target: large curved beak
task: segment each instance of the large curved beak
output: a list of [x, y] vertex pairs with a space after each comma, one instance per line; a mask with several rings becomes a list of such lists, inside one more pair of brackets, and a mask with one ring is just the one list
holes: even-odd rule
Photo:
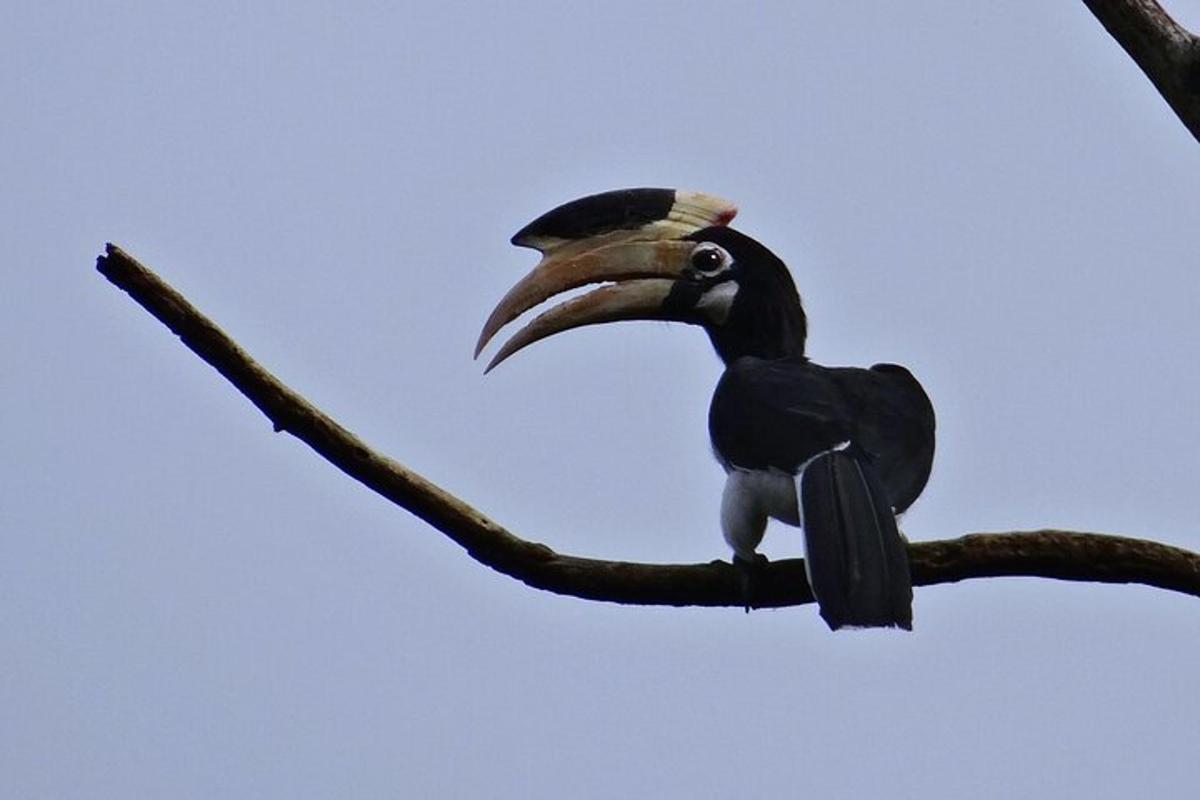
[[570, 201], [538, 217], [512, 238], [514, 245], [538, 249], [544, 255], [538, 265], [509, 291], [489, 316], [476, 343], [475, 358], [502, 327], [533, 307], [562, 292], [594, 283], [612, 283], [550, 309], [523, 328], [499, 350], [488, 366], [488, 370], [527, 345], [558, 332], [586, 325], [628, 319], [687, 319], [669, 314], [663, 306], [675, 285], [685, 273], [694, 244], [684, 237], [703, 228], [728, 225], [738, 211], [732, 203], [708, 194], [671, 189], [643, 188], [605, 192]]
[[595, 283], [609, 284], [555, 306], [537, 317], [508, 340], [492, 359], [485, 371], [489, 371], [520, 349], [555, 333], [588, 325], [635, 319], [660, 320], [680, 319], [664, 310], [665, 300], [687, 268], [694, 243], [669, 239], [665, 241], [616, 241], [578, 252], [554, 252], [509, 291], [488, 318], [477, 342], [476, 357], [500, 328], [531, 308], [561, 292]]

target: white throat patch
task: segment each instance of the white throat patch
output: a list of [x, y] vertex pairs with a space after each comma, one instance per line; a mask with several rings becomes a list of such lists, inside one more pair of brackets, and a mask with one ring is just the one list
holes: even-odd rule
[[702, 295], [696, 305], [696, 309], [700, 312], [711, 322], [719, 325], [724, 324], [728, 317], [735, 297], [739, 289], [738, 282], [730, 280], [718, 283]]

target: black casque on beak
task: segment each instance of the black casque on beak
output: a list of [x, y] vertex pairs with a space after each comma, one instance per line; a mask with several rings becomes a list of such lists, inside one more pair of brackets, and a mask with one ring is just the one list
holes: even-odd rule
[[685, 238], [699, 230], [727, 225], [738, 212], [734, 205], [711, 195], [667, 189], [642, 188], [613, 191], [581, 198], [563, 205], [539, 217], [516, 234], [511, 243], [540, 250], [543, 257], [537, 266], [505, 295], [486, 321], [475, 349], [476, 358], [498, 330], [529, 309], [561, 292], [594, 283], [610, 284], [558, 305], [537, 317], [506, 342], [489, 363], [487, 371], [527, 345], [558, 332], [587, 325], [635, 319], [693, 321], [684, 314], [699, 298], [684, 298], [692, 282], [681, 283], [678, 279], [689, 269], [696, 243]]

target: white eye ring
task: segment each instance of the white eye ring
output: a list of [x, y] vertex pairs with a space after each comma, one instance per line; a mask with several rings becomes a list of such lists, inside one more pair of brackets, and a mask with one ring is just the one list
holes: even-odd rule
[[701, 242], [691, 252], [689, 261], [693, 269], [702, 274], [710, 276], [729, 269], [732, 263], [732, 257], [725, 249], [715, 243], [707, 242]]

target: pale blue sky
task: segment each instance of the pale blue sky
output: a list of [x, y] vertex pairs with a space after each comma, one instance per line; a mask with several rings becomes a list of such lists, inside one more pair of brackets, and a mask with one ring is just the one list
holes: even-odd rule
[[[527, 537], [572, 554], [668, 562], [727, 558], [716, 520], [722, 473], [709, 454], [704, 415], [720, 366], [698, 331], [643, 322], [570, 333], [537, 345], [486, 377], [469, 353], [487, 311], [536, 258], [506, 244], [512, 232], [548, 208], [582, 194], [629, 185], [677, 186], [717, 193], [742, 206], [738, 224], [788, 261], [807, 304], [815, 359], [835, 364], [906, 363], [922, 378], [939, 412], [939, 452], [930, 486], [902, 525], [913, 540], [1050, 525], [1122, 533], [1200, 549], [1195, 507], [1200, 460], [1197, 234], [1200, 147], [1081, 3], [552, 4], [26, 3], [8, 11], [0, 57], [0, 211], [6, 221], [0, 443], [0, 795], [23, 798], [561, 796], [1185, 797], [1200, 784], [1200, 612], [1194, 599], [1143, 588], [1006, 579], [916, 590], [915, 633], [829, 633], [812, 607], [766, 612], [629, 608], [550, 596], [494, 573], [271, 427], [250, 404], [91, 268], [105, 241], [115, 241], [158, 270], [277, 374], [367, 440]], [[768, 532], [770, 556], [799, 554], [794, 530]], [[1200, 2], [1170, 3], [1181, 20], [1200, 27]]]

